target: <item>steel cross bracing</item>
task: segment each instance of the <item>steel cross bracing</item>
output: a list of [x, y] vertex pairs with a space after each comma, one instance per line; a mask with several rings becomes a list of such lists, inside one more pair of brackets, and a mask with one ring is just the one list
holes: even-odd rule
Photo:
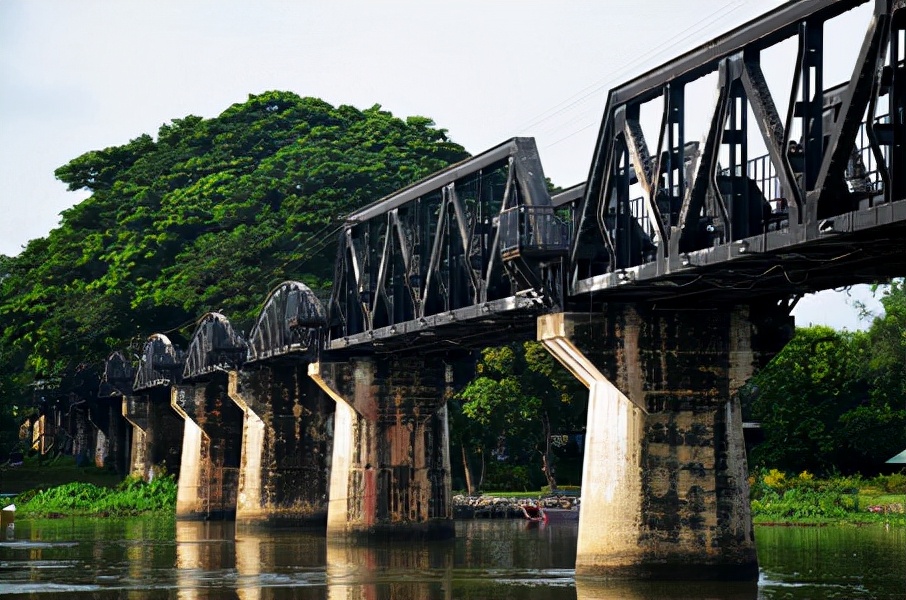
[[535, 326], [532, 317], [560, 302], [562, 262], [568, 250], [567, 224], [559, 218], [548, 190], [534, 140], [516, 137], [495, 148], [453, 166], [350, 215], [340, 236], [334, 284], [328, 307], [328, 351], [386, 351], [414, 347], [437, 350], [484, 346], [501, 341], [508, 331], [532, 332]]
[[[611, 91], [583, 198], [573, 203], [575, 232], [570, 249], [569, 301], [586, 307], [590, 297], [600, 301], [659, 301], [706, 294], [711, 301], [733, 301], [758, 295], [797, 294], [905, 274], [906, 260], [901, 239], [906, 230], [906, 164], [904, 152], [906, 105], [906, 70], [904, 64], [906, 17], [903, 0], [878, 0], [870, 4], [874, 14], [865, 30], [850, 34], [862, 44], [849, 81], [830, 89], [824, 84], [824, 23], [868, 1], [864, 0], [808, 0], [785, 5]], [[760, 64], [762, 53], [790, 38], [798, 43], [786, 114], [780, 115]], [[692, 141], [686, 131], [687, 85], [716, 72], [716, 103], [704, 139]], [[654, 147], [645, 138], [640, 116], [642, 107], [653, 103], [660, 115]], [[749, 148], [757, 143], [767, 154], [750, 160]]]

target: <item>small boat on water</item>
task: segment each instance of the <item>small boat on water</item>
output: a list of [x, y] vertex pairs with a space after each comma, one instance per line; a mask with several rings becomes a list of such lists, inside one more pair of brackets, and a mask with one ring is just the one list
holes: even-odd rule
[[524, 504], [520, 506], [526, 520], [533, 522], [541, 522], [545, 523], [552, 522], [561, 522], [578, 521], [579, 515], [578, 507], [565, 508], [559, 507], [546, 507], [534, 504]]
[[543, 508], [535, 504], [521, 504], [520, 507], [525, 518], [531, 522], [541, 522], [545, 520]]

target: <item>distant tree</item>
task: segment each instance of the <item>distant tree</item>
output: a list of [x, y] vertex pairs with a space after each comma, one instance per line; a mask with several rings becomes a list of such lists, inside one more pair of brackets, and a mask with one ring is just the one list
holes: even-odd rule
[[883, 300], [887, 313], [874, 321], [868, 332], [843, 332], [824, 327], [799, 328], [792, 341], [748, 385], [748, 392], [753, 398], [752, 417], [762, 423], [765, 441], [754, 449], [752, 459], [755, 464], [795, 472], [806, 470], [819, 473], [833, 472], [875, 474], [882, 466], [884, 461], [906, 447], [906, 396], [903, 378], [906, 359], [906, 313], [902, 283], [898, 283]]
[[860, 375], [867, 381], [868, 395], [864, 402], [841, 417], [842, 435], [847, 443], [850, 458], [862, 465], [877, 466], [906, 448], [906, 287], [903, 279], [897, 279], [877, 292], [885, 313], [874, 319], [869, 329], [860, 339], [864, 347], [860, 355], [868, 358], [860, 362]]
[[839, 420], [842, 415], [861, 402], [867, 392], [865, 382], [859, 378], [858, 360], [852, 354], [856, 348], [851, 333], [839, 332], [827, 327], [812, 327], [797, 330], [791, 342], [752, 381], [757, 390], [752, 416], [761, 422], [765, 440], [753, 452], [755, 462], [769, 466], [799, 472], [803, 470], [825, 472], [833, 468], [837, 452]]
[[549, 487], [557, 489], [556, 462], [552, 444], [552, 436], [562, 430], [573, 430], [584, 424], [585, 399], [588, 395], [578, 382], [537, 342], [527, 342], [483, 350], [476, 377], [457, 395], [462, 402], [462, 416], [479, 426], [471, 439], [473, 454], [479, 454], [482, 459], [496, 452], [495, 460], [503, 460], [505, 456], [517, 463], [522, 456], [535, 456]]

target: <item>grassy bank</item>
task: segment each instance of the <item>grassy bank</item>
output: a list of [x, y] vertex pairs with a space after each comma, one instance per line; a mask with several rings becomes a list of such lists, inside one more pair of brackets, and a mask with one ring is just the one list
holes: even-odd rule
[[126, 479], [114, 487], [105, 487], [83, 482], [73, 482], [47, 489], [29, 491], [16, 496], [17, 518], [52, 518], [66, 516], [111, 517], [123, 517], [147, 514], [173, 513], [175, 506], [177, 485], [172, 476], [161, 476], [148, 483], [140, 479], [131, 477]]
[[795, 525], [842, 523], [862, 524], [875, 523], [889, 523], [895, 525], [906, 525], [906, 474], [895, 474], [871, 478], [851, 477], [833, 477], [819, 480], [807, 472], [792, 476], [775, 470], [763, 470], [750, 478], [752, 512], [755, 523], [762, 524]]

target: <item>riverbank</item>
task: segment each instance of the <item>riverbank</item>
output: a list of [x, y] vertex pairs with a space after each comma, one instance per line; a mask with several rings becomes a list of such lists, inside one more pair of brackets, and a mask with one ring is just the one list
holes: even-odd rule
[[906, 527], [906, 474], [885, 475], [869, 478], [843, 476], [820, 479], [805, 471], [797, 475], [789, 475], [773, 469], [760, 471], [749, 478], [753, 519], [756, 524], [771, 525], [822, 525], [842, 523], [857, 525], [877, 523]]
[[171, 476], [160, 476], [149, 482], [133, 477], [127, 478], [114, 487], [105, 487], [83, 482], [74, 482], [42, 490], [38, 489], [25, 492], [15, 497], [17, 518], [54, 518], [75, 516], [94, 517], [124, 517], [151, 514], [172, 515], [175, 511], [177, 484]]

